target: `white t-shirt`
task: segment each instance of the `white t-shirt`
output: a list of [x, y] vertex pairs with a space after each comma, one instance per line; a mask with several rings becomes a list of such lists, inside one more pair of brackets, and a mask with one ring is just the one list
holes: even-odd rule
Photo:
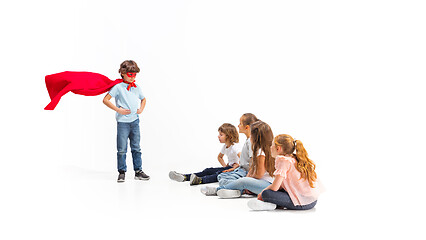
[[232, 166], [235, 163], [239, 164], [239, 159], [238, 154], [240, 151], [239, 146], [236, 144], [234, 144], [227, 148], [226, 145], [225, 143], [220, 152], [221, 153], [228, 157], [228, 166]]
[[[261, 179], [265, 180], [271, 183], [273, 182], [274, 178], [270, 176], [268, 172], [266, 170], [265, 173], [263, 177]], [[265, 156], [265, 153], [260, 149], [259, 148], [257, 156]]]

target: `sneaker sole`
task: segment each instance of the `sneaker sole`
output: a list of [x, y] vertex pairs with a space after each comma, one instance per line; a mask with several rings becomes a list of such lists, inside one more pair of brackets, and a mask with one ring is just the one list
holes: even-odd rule
[[237, 198], [241, 197], [241, 192], [242, 191], [238, 190], [221, 189], [217, 191], [217, 196], [220, 198], [228, 199], [229, 198]]
[[275, 210], [277, 206], [277, 205], [272, 203], [261, 201], [257, 199], [249, 200], [247, 204], [250, 209], [257, 211], [266, 211]]
[[125, 180], [117, 180], [118, 184], [119, 183], [125, 182]]
[[207, 196], [217, 196], [217, 193], [216, 188], [212, 189], [211, 189], [208, 187], [204, 187], [200, 189], [201, 193]]
[[184, 182], [184, 176], [181, 175], [171, 171], [170, 173], [169, 171], [169, 178], [172, 180], [180, 182]]
[[136, 177], [133, 179], [137, 180], [141, 180], [146, 181], [150, 179], [151, 178], [142, 178]]

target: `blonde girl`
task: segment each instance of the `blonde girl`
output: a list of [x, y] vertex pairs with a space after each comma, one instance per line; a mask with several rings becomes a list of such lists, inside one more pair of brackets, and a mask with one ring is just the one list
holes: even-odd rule
[[250, 200], [247, 205], [254, 210], [273, 210], [278, 206], [293, 210], [307, 210], [312, 208], [316, 205], [318, 196], [322, 192], [322, 188], [319, 184], [315, 170], [316, 165], [308, 156], [307, 152], [300, 140], [294, 140], [290, 135], [282, 134], [275, 137], [271, 149], [271, 154], [275, 159], [275, 170], [274, 174], [275, 178], [272, 184], [267, 187], [258, 195], [258, 199]]

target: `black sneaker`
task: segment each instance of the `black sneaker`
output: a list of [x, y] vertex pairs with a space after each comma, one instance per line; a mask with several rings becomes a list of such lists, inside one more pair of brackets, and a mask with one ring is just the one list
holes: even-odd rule
[[190, 179], [190, 186], [202, 184], [202, 178], [195, 175], [196, 174], [191, 174]]
[[119, 176], [118, 177], [117, 182], [125, 182], [125, 172], [119, 172]]
[[141, 170], [135, 172], [135, 178], [133, 179], [138, 180], [148, 180], [151, 178]]

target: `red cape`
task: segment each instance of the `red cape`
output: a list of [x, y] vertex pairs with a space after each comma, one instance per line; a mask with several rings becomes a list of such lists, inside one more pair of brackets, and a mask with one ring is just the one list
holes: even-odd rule
[[67, 71], [63, 72], [45, 76], [46, 87], [48, 91], [51, 101], [44, 109], [47, 110], [54, 110], [60, 99], [64, 95], [70, 91], [77, 94], [88, 96], [93, 96], [101, 94], [106, 92], [110, 89], [115, 85], [122, 82], [122, 79], [118, 79], [114, 81], [101, 74], [89, 72], [76, 72]]

